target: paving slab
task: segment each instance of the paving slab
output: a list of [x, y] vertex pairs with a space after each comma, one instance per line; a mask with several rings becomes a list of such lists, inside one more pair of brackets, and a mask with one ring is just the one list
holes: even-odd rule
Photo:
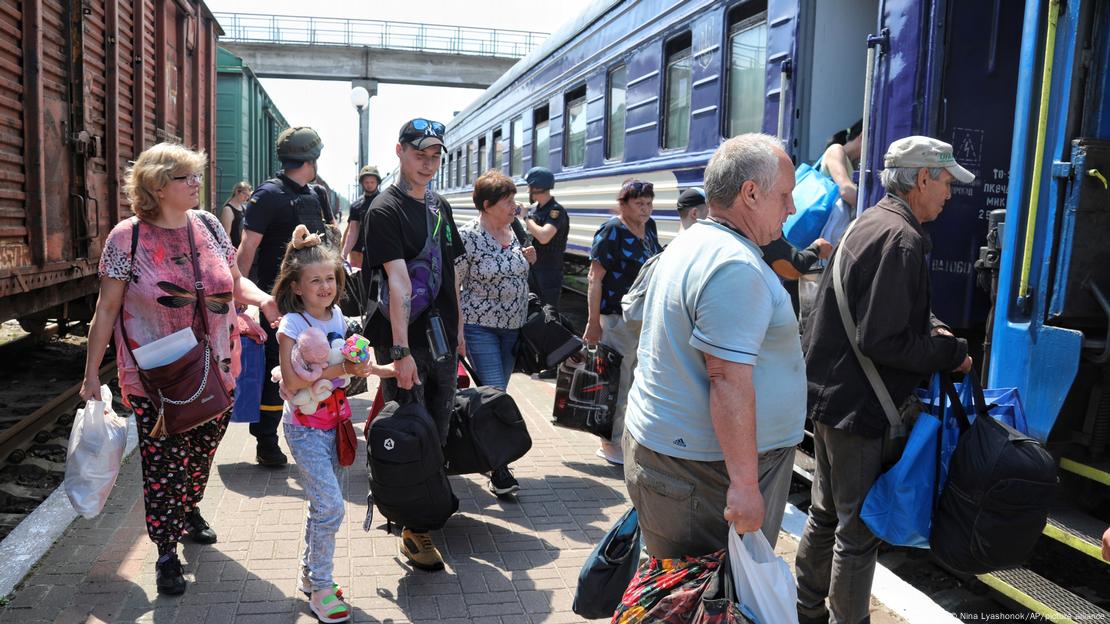
[[[433, 538], [445, 556], [446, 571], [431, 574], [411, 568], [397, 552], [398, 540], [378, 528], [363, 532], [368, 486], [364, 445], [342, 479], [347, 502], [345, 522], [337, 536], [335, 575], [348, 598], [355, 622], [396, 623], [565, 623], [585, 621], [570, 610], [579, 569], [601, 535], [621, 516], [629, 504], [620, 469], [595, 456], [597, 438], [585, 433], [555, 427], [549, 422], [555, 384], [516, 374], [509, 388], [525, 415], [534, 444], [530, 454], [512, 466], [522, 487], [515, 501], [502, 501], [486, 491], [487, 479], [477, 475], [450, 478], [461, 509]], [[0, 623], [76, 623], [106, 622], [283, 624], [316, 622], [303, 595], [296, 591], [306, 505], [293, 465], [278, 470], [254, 466], [254, 441], [244, 424], [232, 424], [218, 451], [201, 510], [220, 537], [214, 545], [183, 544], [181, 554], [189, 587], [183, 597], [160, 597], [153, 586], [156, 551], [145, 533], [138, 456], [125, 463], [106, 509], [97, 519], [76, 519], [14, 591], [0, 613]], [[872, 622], [893, 624], [905, 621], [874, 600]], [[373, 394], [351, 398], [359, 433]], [[797, 541], [784, 532], [776, 550], [792, 562]], [[385, 525], [379, 513], [374, 525]]]

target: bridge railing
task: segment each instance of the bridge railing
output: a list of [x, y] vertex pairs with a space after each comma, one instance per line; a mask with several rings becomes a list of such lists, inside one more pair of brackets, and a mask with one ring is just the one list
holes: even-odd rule
[[366, 47], [513, 58], [524, 57], [549, 36], [545, 33], [404, 22], [331, 18], [232, 13], [213, 13], [226, 33], [220, 40], [247, 43], [274, 43], [298, 45], [327, 45], [357, 47]]

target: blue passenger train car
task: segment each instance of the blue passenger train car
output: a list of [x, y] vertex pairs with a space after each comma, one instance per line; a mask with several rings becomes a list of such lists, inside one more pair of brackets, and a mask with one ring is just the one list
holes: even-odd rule
[[[879, 198], [878, 173], [885, 148], [892, 140], [915, 133], [932, 135], [955, 144], [958, 158], [979, 175], [975, 183], [957, 188], [944, 214], [932, 227], [937, 244], [931, 260], [938, 315], [957, 328], [982, 328], [989, 307], [986, 292], [976, 287], [974, 264], [985, 238], [988, 212], [1004, 205], [1023, 14], [1006, 1], [957, 3], [940, 0], [694, 0], [676, 3], [659, 0], [600, 2], [518, 64], [448, 125], [448, 153], [437, 184], [465, 220], [474, 214], [468, 194], [475, 176], [492, 166], [518, 178], [533, 165], [546, 165], [557, 173], [556, 195], [571, 215], [570, 254], [585, 256], [597, 225], [611, 214], [620, 182], [632, 175], [652, 181], [656, 187], [655, 216], [664, 242], [677, 230], [676, 197], [684, 188], [700, 184], [707, 159], [726, 137], [759, 130], [783, 137], [794, 160], [813, 163], [822, 154], [828, 136], [866, 116], [870, 130], [864, 177], [870, 203]], [[868, 48], [875, 50], [875, 63], [867, 65]]]

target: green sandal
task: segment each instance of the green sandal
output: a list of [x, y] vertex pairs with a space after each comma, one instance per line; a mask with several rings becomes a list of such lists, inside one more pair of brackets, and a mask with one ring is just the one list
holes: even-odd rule
[[332, 624], [349, 621], [350, 619], [350, 610], [336, 594], [334, 588], [320, 600], [322, 609], [318, 610], [310, 597], [309, 604], [310, 608], [319, 621], [324, 624]]

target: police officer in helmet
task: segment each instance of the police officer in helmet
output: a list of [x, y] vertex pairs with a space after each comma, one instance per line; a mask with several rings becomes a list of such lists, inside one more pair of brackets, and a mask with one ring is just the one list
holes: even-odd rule
[[[313, 232], [329, 237], [329, 226], [334, 224], [325, 189], [312, 183], [317, 177], [317, 162], [323, 147], [320, 136], [310, 127], [295, 127], [284, 130], [276, 141], [276, 153], [284, 168], [275, 177], [258, 186], [245, 208], [242, 239], [238, 251], [238, 266], [245, 276], [254, 267], [255, 282], [265, 292], [272, 290], [287, 245], [296, 226], [303, 223]], [[263, 466], [280, 467], [288, 462], [278, 445], [277, 431], [282, 415], [282, 402], [277, 385], [264, 376], [259, 422], [250, 423], [250, 431], [257, 441], [256, 463]], [[278, 365], [278, 342], [273, 328], [263, 321], [268, 337], [266, 344], [266, 371]]]
[[547, 303], [558, 308], [561, 291], [563, 272], [563, 257], [565, 252], [569, 230], [569, 218], [562, 206], [553, 198], [551, 191], [555, 184], [553, 172], [544, 167], [534, 167], [525, 174], [525, 180], [529, 188], [529, 199], [532, 204], [524, 217], [524, 223], [529, 233], [533, 238], [538, 257], [531, 269], [540, 292], [536, 293]]

